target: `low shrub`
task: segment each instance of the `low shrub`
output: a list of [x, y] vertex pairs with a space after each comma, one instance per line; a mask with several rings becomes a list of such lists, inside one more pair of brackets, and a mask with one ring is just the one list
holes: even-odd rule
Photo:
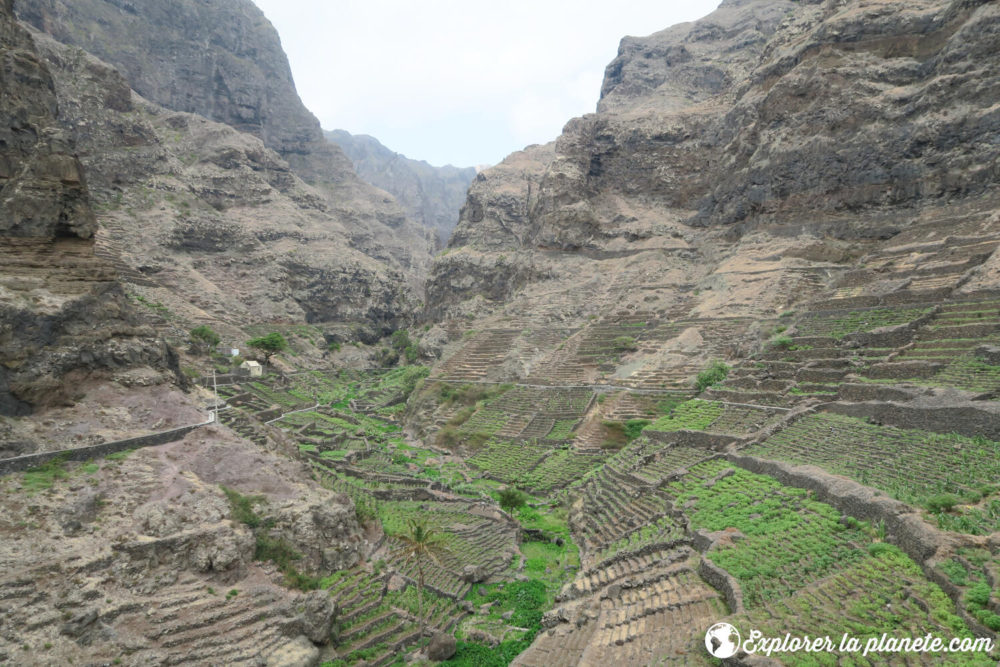
[[709, 366], [698, 374], [695, 381], [695, 389], [700, 393], [710, 387], [720, 383], [726, 379], [731, 368], [722, 361], [717, 360], [712, 362]]

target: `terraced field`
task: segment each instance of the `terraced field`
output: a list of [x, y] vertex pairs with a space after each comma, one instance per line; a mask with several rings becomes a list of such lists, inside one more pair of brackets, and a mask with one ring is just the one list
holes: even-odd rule
[[[433, 425], [423, 442], [403, 433], [398, 422], [420, 372], [308, 376], [290, 386], [243, 386], [225, 389], [252, 431], [260, 414], [295, 441], [324, 485], [352, 496], [360, 514], [384, 532], [362, 575], [356, 571], [328, 584], [344, 610], [331, 664], [390, 664], [423, 641], [416, 617], [417, 564], [400, 556], [413, 520], [420, 521], [442, 536], [441, 553], [424, 567], [428, 624], [459, 638], [453, 665], [709, 664], [702, 642], [705, 627], [721, 619], [769, 633], [853, 634], [863, 640], [890, 631], [962, 637], [997, 631], [1000, 613], [996, 591], [1000, 555], [994, 548], [965, 544], [961, 536], [986, 536], [1000, 529], [1000, 442], [896, 427], [800, 406], [836, 400], [839, 386], [880, 365], [919, 360], [941, 365], [923, 384], [959, 371], [978, 347], [932, 336], [952, 334], [951, 327], [981, 327], [992, 310], [915, 304], [899, 306], [863, 305], [778, 319], [797, 335], [778, 346], [765, 341], [760, 354], [737, 365], [726, 381], [692, 398], [692, 393], [630, 393], [625, 389], [434, 382], [422, 388], [417, 406]], [[956, 550], [933, 562], [917, 563], [893, 545], [883, 523], [861, 521], [815, 499], [811, 492], [735, 466], [725, 459], [727, 451], [771, 461], [818, 466], [919, 508], [928, 524], [958, 537]], [[665, 325], [648, 318], [632, 323], [615, 322], [586, 334], [532, 339], [572, 347], [574, 363], [600, 370], [628, 352], [607, 347], [628, 328], [639, 350], [653, 352]], [[451, 366], [481, 378], [505, 339], [524, 335], [496, 330], [474, 340]], [[892, 657], [784, 656], [782, 664], [895, 664]], [[857, 348], [851, 334], [875, 335], [902, 324], [914, 324], [896, 337], [899, 347]], [[499, 499], [512, 489], [521, 490], [521, 501], [499, 512]], [[989, 657], [969, 654], [954, 664], [988, 664]], [[917, 357], [952, 349], [949, 360]], [[543, 627], [542, 613], [555, 607], [560, 613]], [[885, 386], [904, 386], [897, 378], [886, 378]], [[924, 655], [912, 664], [936, 664]], [[389, 592], [389, 580], [405, 585]]]
[[741, 470], [722, 460], [713, 460], [693, 466], [683, 478], [666, 486], [675, 505], [683, 508], [694, 529], [729, 532], [706, 556], [740, 581], [746, 607], [752, 608], [792, 594], [864, 557], [867, 553], [857, 545], [867, 540], [859, 525], [845, 525], [840, 522], [840, 514], [828, 505], [811, 500], [807, 491], [785, 487], [772, 478]]
[[[928, 634], [949, 641], [954, 638], [973, 637], [965, 623], [956, 616], [953, 603], [937, 586], [927, 581], [917, 564], [893, 547], [876, 543], [870, 550], [870, 554], [810, 587], [784, 599], [775, 601], [726, 619], [736, 627], [758, 629], [767, 637], [800, 636], [841, 638], [846, 632], [865, 644], [870, 638], [878, 639], [884, 632], [891, 637], [922, 637]], [[951, 655], [943, 663], [941, 655], [876, 653], [866, 657], [845, 655], [841, 659], [851, 663], [839, 662], [835, 654], [778, 653], [771, 656], [788, 665], [833, 665], [840, 664], [873, 665], [887, 664], [954, 665], [992, 665], [996, 661], [981, 652]]]
[[933, 310], [931, 306], [921, 307], [872, 308], [853, 310], [846, 312], [824, 313], [818, 312], [810, 313], [795, 323], [796, 336], [828, 337], [839, 339], [848, 334], [866, 332], [879, 328], [897, 326], [911, 322], [927, 315]]
[[745, 453], [805, 465], [816, 465], [886, 492], [898, 499], [936, 513], [936, 521], [941, 528], [976, 534], [987, 534], [1000, 529], [1000, 443], [981, 438], [972, 438], [871, 424], [857, 418], [829, 413], [819, 413], [806, 416], [759, 444], [748, 448]]

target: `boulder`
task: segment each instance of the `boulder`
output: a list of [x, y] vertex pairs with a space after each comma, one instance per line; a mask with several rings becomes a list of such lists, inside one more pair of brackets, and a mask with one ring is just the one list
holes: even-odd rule
[[487, 578], [487, 574], [484, 568], [480, 565], [467, 565], [463, 568], [461, 576], [462, 580], [471, 583], [478, 583], [482, 582]]
[[318, 648], [311, 643], [307, 637], [301, 635], [295, 639], [283, 644], [270, 653], [265, 659], [265, 667], [316, 667], [320, 662], [320, 653]]
[[323, 645], [329, 643], [337, 611], [337, 605], [325, 590], [316, 590], [308, 593], [301, 597], [298, 606], [302, 611], [298, 618], [302, 631], [307, 638], [316, 644]]
[[454, 637], [450, 635], [442, 633], [437, 633], [432, 638], [427, 648], [427, 655], [429, 659], [438, 662], [446, 660], [452, 657], [456, 651], [456, 641]]

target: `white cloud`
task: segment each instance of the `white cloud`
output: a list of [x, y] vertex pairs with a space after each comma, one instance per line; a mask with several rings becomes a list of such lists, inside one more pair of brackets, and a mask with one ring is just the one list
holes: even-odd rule
[[254, 0], [277, 28], [289, 58], [301, 98], [326, 128], [371, 134], [392, 149], [435, 164], [451, 163], [461, 165], [494, 163], [528, 143], [552, 140], [571, 117], [594, 111], [605, 66], [615, 55], [620, 38], [626, 34], [643, 35], [708, 14], [719, 0], [671, 2], [660, 0], [625, 0], [613, 6], [593, 0], [533, 2], [526, 0], [474, 4], [463, 0], [367, 0]]

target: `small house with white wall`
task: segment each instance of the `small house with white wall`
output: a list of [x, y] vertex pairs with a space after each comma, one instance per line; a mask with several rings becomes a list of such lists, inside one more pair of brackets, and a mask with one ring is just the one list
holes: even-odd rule
[[263, 369], [259, 362], [251, 360], [248, 360], [243, 362], [240, 366], [241, 371], [245, 374], [251, 377], [261, 377], [263, 374]]

